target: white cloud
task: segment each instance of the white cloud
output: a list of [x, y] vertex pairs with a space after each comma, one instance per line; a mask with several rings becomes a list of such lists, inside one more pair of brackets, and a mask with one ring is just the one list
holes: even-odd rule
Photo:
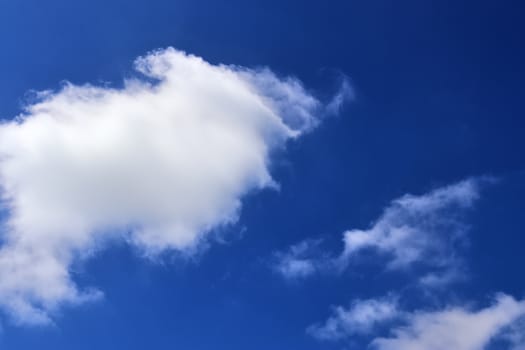
[[525, 301], [518, 301], [507, 295], [502, 294], [497, 296], [493, 305], [477, 311], [473, 311], [458, 307], [432, 312], [421, 312], [412, 314], [408, 319], [408, 325], [394, 330], [392, 337], [375, 339], [372, 343], [373, 347], [379, 350], [446, 350], [450, 349], [459, 350], [482, 350], [507, 327], [525, 315]]
[[[430, 311], [417, 311], [409, 312], [401, 309], [398, 305], [397, 298], [392, 296], [378, 299], [358, 300], [354, 301], [350, 308], [338, 307], [334, 308], [333, 314], [324, 324], [310, 326], [306, 331], [318, 340], [329, 341], [347, 340], [356, 335], [365, 336], [371, 339], [370, 347], [379, 350], [450, 350], [483, 350], [494, 341], [499, 340], [517, 350], [523, 348], [523, 321], [525, 321], [525, 301], [517, 301], [513, 297], [503, 294], [498, 294], [492, 305], [478, 310], [474, 310], [464, 307], [450, 306], [440, 310]], [[377, 332], [393, 325], [398, 324], [388, 332], [391, 336], [385, 337], [377, 337]]]
[[[349, 309], [338, 306], [324, 324], [308, 327], [307, 332], [319, 340], [348, 340], [355, 335], [364, 335], [371, 339], [370, 347], [380, 350], [483, 350], [496, 340], [515, 350], [524, 348], [525, 301], [519, 301], [505, 294], [499, 294], [492, 305], [476, 311], [466, 307], [450, 306], [440, 310], [427, 310], [406, 311], [398, 307], [397, 300], [380, 299], [356, 300]], [[421, 196], [407, 195], [395, 200], [385, 209], [380, 217], [368, 230], [349, 230], [344, 234], [345, 249], [338, 259], [339, 265], [347, 266], [352, 259], [358, 259], [361, 251], [368, 249], [387, 257], [386, 266], [390, 269], [405, 269], [415, 265], [429, 269], [417, 269], [419, 284], [432, 294], [436, 287], [442, 287], [465, 277], [460, 255], [457, 247], [467, 229], [461, 217], [465, 209], [471, 207], [479, 196], [479, 186], [482, 181], [494, 181], [490, 178], [470, 179], [448, 186], [439, 188]], [[381, 332], [392, 325], [396, 325], [389, 333], [390, 337], [380, 337]]]
[[387, 297], [389, 298], [378, 299], [356, 300], [352, 304], [348, 309], [341, 306], [334, 307], [333, 314], [323, 325], [312, 325], [307, 329], [307, 333], [320, 340], [336, 340], [343, 339], [355, 334], [367, 334], [374, 331], [377, 326], [386, 322], [400, 317], [401, 313], [398, 308], [396, 297]]
[[479, 184], [477, 179], [468, 179], [455, 184], [437, 189], [420, 196], [406, 195], [393, 201], [383, 212], [379, 219], [368, 230], [350, 230], [344, 233], [344, 251], [340, 259], [345, 264], [354, 256], [364, 250], [369, 249], [385, 255], [389, 258], [388, 269], [404, 269], [416, 262], [435, 267], [449, 267], [457, 264], [456, 247], [462, 240], [466, 227], [459, 218], [465, 209], [469, 208], [479, 196], [478, 190]]
[[401, 270], [409, 268], [416, 263], [427, 268], [427, 274], [420, 278], [420, 285], [434, 288], [441, 287], [464, 278], [465, 271], [458, 250], [465, 240], [465, 234], [468, 228], [462, 217], [466, 209], [470, 208], [479, 197], [479, 186], [489, 178], [471, 178], [451, 185], [439, 188], [419, 196], [408, 194], [394, 200], [384, 209], [380, 217], [367, 230], [355, 229], [346, 231], [343, 236], [344, 246], [343, 252], [337, 256], [331, 256], [318, 247], [318, 241], [306, 240], [290, 247], [287, 251], [275, 253], [274, 269], [286, 278], [306, 277], [318, 272], [343, 271], [350, 264], [360, 260], [360, 252], [371, 251], [382, 256], [387, 261], [386, 265], [389, 270]]
[[0, 253], [0, 306], [20, 323], [44, 323], [50, 321], [50, 314], [64, 303], [77, 303], [99, 296], [99, 292], [79, 289], [72, 280], [70, 269], [72, 263], [88, 256], [110, 240], [126, 239], [152, 257], [166, 250], [192, 251], [212, 229], [233, 223], [238, 219], [242, 196], [248, 192], [273, 186], [274, 182], [269, 172], [269, 157], [271, 152], [315, 126], [326, 109], [293, 78], [280, 79], [267, 69], [253, 70], [232, 66], [212, 65], [199, 58], [170, 48], [154, 52], [136, 60], [136, 68], [149, 79], [129, 79], [122, 89], [68, 84], [59, 91], [40, 93], [40, 101], [27, 107], [26, 112], [15, 120], [0, 124], [0, 184], [2, 191], [2, 207], [8, 213], [3, 223], [3, 243]]
[[317, 272], [322, 269], [327, 268], [330, 263], [330, 259], [322, 254], [319, 246], [321, 242], [320, 240], [306, 240], [291, 246], [287, 251], [275, 253], [270, 266], [278, 273], [284, 277], [290, 279], [299, 279], [307, 277]]

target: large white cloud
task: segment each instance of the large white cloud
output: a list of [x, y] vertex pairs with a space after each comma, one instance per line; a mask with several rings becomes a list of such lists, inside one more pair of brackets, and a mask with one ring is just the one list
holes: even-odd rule
[[201, 59], [170, 48], [154, 52], [136, 60], [136, 69], [147, 78], [126, 80], [124, 88], [65, 85], [60, 91], [41, 93], [38, 102], [28, 106], [26, 112], [15, 119], [0, 125], [0, 184], [2, 192], [2, 208], [5, 212], [2, 232], [3, 244], [0, 251], [0, 306], [20, 323], [44, 323], [50, 321], [50, 313], [65, 303], [76, 303], [99, 296], [99, 292], [79, 289], [72, 280], [70, 269], [72, 263], [87, 256], [110, 240], [125, 239], [138, 247], [147, 255], [154, 256], [166, 250], [189, 251], [195, 248], [212, 229], [235, 222], [238, 218], [242, 196], [248, 192], [275, 185], [269, 171], [269, 155], [286, 142], [313, 128], [318, 122], [318, 116], [340, 106], [339, 100], [350, 92], [346, 86], [326, 108], [304, 89], [299, 81], [291, 78], [281, 79], [267, 69], [253, 70], [238, 67], [210, 64]]

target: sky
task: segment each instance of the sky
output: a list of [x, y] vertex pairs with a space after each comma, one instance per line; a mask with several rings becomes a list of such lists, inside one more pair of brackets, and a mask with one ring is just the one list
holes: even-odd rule
[[517, 1], [391, 1], [229, 0], [72, 1], [0, 0], [0, 350], [46, 349], [325, 350], [377, 349], [382, 350], [520, 350], [525, 349], [525, 295], [522, 214], [525, 207], [524, 66], [524, 5]]

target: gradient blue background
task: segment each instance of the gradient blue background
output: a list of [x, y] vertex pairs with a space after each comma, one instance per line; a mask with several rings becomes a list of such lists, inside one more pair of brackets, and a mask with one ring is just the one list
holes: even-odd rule
[[[210, 62], [269, 67], [282, 75], [295, 75], [322, 96], [334, 90], [333, 76], [342, 71], [351, 78], [357, 96], [339, 117], [326, 120], [318, 130], [290, 145], [286, 152], [278, 155], [271, 169], [282, 189], [247, 196], [240, 221], [226, 244], [215, 244], [194, 262], [173, 258], [161, 264], [147, 263], [124, 245], [107, 249], [86, 265], [76, 267], [76, 279], [82, 285], [95, 285], [106, 293], [104, 301], [62, 311], [54, 328], [19, 328], [4, 322], [0, 336], [0, 349], [13, 350], [38, 349], [171, 349], [284, 350], [341, 349], [341, 344], [320, 343], [305, 334], [306, 326], [324, 320], [330, 313], [330, 305], [347, 304], [352, 298], [375, 297], [410, 282], [410, 278], [366, 268], [346, 273], [343, 278], [317, 277], [300, 284], [283, 281], [267, 267], [271, 254], [307, 237], [323, 237], [332, 250], [342, 249], [341, 233], [348, 228], [364, 228], [381, 213], [388, 201], [407, 192], [418, 193], [474, 175], [496, 175], [501, 182], [482, 191], [482, 200], [469, 217], [471, 245], [467, 253], [472, 280], [455, 291], [459, 298], [482, 301], [498, 290], [520, 297], [525, 296], [523, 217], [525, 186], [525, 84], [524, 6], [522, 1], [340, 0], [311, 1], [303, 0], [173, 0], [98, 0], [82, 1], [0, 0], [0, 117], [7, 120], [19, 113], [30, 90], [57, 89], [62, 81], [121, 84], [122, 78], [132, 74], [132, 59], [156, 48], [171, 46], [202, 56]], [[355, 349], [365, 348], [356, 338]]]

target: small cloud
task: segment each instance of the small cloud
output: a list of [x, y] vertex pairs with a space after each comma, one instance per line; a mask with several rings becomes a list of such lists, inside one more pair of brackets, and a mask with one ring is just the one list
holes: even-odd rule
[[431, 312], [414, 312], [406, 317], [406, 325], [393, 329], [391, 337], [383, 338], [378, 338], [372, 341], [372, 348], [380, 350], [443, 350], [447, 349], [462, 350], [478, 350], [483, 349], [504, 330], [525, 315], [525, 301], [518, 301], [508, 295], [499, 294], [491, 306], [475, 311], [459, 307], [449, 307], [445, 309]]
[[351, 264], [359, 261], [360, 253], [367, 251], [372, 252], [386, 259], [386, 269], [391, 270], [406, 270], [415, 265], [425, 268], [427, 272], [420, 280], [420, 286], [437, 287], [463, 279], [465, 270], [459, 252], [466, 240], [465, 235], [469, 227], [464, 222], [464, 215], [479, 197], [479, 189], [484, 178], [471, 178], [457, 183], [436, 189], [421, 195], [406, 194], [394, 200], [384, 209], [382, 215], [367, 229], [354, 229], [346, 231], [343, 235], [344, 248], [340, 255], [331, 255], [319, 247], [319, 241], [307, 240], [290, 247], [288, 251], [275, 254], [276, 258], [273, 267], [285, 277], [307, 277], [317, 272], [341, 272]]
[[[307, 328], [307, 333], [321, 341], [350, 341], [352, 337], [358, 335], [367, 337], [370, 341], [370, 348], [381, 350], [446, 350], [450, 349], [459, 350], [481, 350], [495, 340], [502, 340], [514, 350], [523, 349], [524, 339], [523, 326], [525, 319], [525, 301], [519, 301], [510, 296], [498, 293], [492, 305], [478, 310], [472, 310], [464, 307], [450, 306], [439, 310], [427, 311], [416, 310], [411, 312], [400, 309], [396, 297], [389, 297], [377, 299], [359, 300], [354, 301], [348, 309], [340, 306], [335, 307], [332, 315], [322, 324], [314, 325]], [[397, 325], [388, 332], [391, 336], [379, 337], [375, 334], [379, 329], [384, 330], [386, 326], [391, 327], [393, 323]]]
[[456, 282], [463, 281], [467, 278], [467, 272], [464, 270], [462, 261], [458, 261], [454, 263], [451, 263], [444, 269], [440, 271], [433, 271], [426, 274], [419, 279], [419, 284], [426, 289], [437, 289], [442, 288]]
[[398, 307], [396, 297], [391, 296], [386, 298], [378, 299], [355, 300], [348, 309], [341, 306], [335, 307], [331, 316], [322, 324], [313, 325], [307, 328], [307, 333], [319, 340], [323, 340], [332, 341], [344, 339], [357, 334], [365, 335], [373, 332], [377, 326], [384, 324], [386, 322], [394, 320], [400, 317], [401, 313]]
[[353, 100], [355, 96], [354, 90], [353, 89], [349, 82], [349, 80], [346, 76], [342, 75], [341, 78], [341, 82], [338, 91], [331, 100], [325, 107], [326, 113], [329, 115], [335, 115], [339, 114], [345, 103], [350, 100]]
[[272, 269], [287, 279], [295, 280], [305, 278], [321, 270], [326, 268], [326, 264], [330, 262], [329, 258], [324, 256], [320, 247], [321, 241], [319, 240], [306, 240], [290, 247], [287, 251], [275, 253], [271, 263]]
[[388, 268], [393, 270], [398, 269], [404, 269], [415, 263], [439, 267], [451, 265], [457, 262], [455, 249], [461, 242], [467, 229], [460, 218], [466, 209], [470, 208], [479, 196], [479, 184], [477, 179], [468, 179], [452, 185], [436, 189], [428, 193], [418, 196], [407, 194], [391, 202], [377, 221], [367, 230], [354, 229], [344, 233], [344, 251], [341, 257], [341, 263], [347, 263], [349, 259], [365, 249], [372, 250], [388, 257]]

